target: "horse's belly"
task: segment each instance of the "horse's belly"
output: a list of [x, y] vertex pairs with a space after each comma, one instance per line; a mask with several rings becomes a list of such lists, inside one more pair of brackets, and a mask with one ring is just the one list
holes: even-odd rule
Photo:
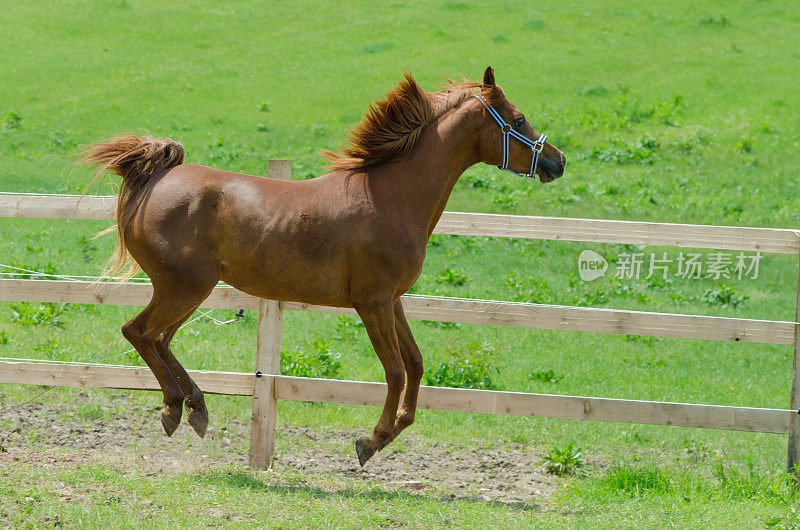
[[293, 259], [274, 259], [266, 262], [243, 264], [235, 264], [240, 266], [232, 266], [228, 264], [222, 268], [221, 280], [230, 285], [250, 295], [274, 300], [289, 301], [338, 307], [352, 307], [346, 288], [343, 271], [323, 264], [299, 264]]

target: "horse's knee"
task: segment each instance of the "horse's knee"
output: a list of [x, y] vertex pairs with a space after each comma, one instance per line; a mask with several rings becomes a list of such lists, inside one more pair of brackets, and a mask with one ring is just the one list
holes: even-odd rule
[[133, 320], [131, 320], [123, 324], [121, 328], [121, 333], [128, 341], [132, 343], [139, 338], [139, 331], [136, 325]]
[[139, 324], [135, 318], [123, 324], [121, 329], [122, 335], [135, 346], [140, 345], [155, 346], [161, 335]]

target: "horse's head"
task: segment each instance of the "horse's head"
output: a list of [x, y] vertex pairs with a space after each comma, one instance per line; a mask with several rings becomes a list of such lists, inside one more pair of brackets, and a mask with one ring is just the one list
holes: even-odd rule
[[475, 96], [477, 105], [481, 108], [485, 117], [485, 122], [479, 130], [479, 153], [482, 161], [520, 175], [533, 178], [537, 174], [543, 183], [550, 182], [563, 175], [566, 161], [565, 155], [554, 146], [546, 142], [546, 135], [536, 132], [525, 117], [514, 104], [507, 100], [501, 88], [495, 84], [493, 68], [488, 67], [484, 73], [480, 96]]

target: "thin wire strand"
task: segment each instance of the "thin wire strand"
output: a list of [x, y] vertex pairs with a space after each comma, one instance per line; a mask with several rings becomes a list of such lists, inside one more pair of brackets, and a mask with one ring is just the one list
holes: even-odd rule
[[[49, 273], [27, 269], [6, 264], [0, 263], [0, 266], [20, 272], [15, 273], [3, 272], [0, 274], [5, 275], [18, 275], [37, 276], [51, 278], [57, 278], [72, 281], [82, 281], [81, 279], [99, 280], [99, 277], [90, 276], [72, 275], [68, 276], [55, 273]], [[150, 282], [148, 278], [132, 278], [132, 280], [145, 282], [149, 283]], [[120, 277], [108, 278], [111, 279], [123, 279]]]
[[[23, 192], [13, 192], [3, 191], [0, 195], [18, 195], [35, 196], [58, 197], [84, 197], [83, 195], [73, 194], [59, 194], [45, 193]], [[115, 199], [117, 196], [109, 195], [106, 196], [98, 195], [85, 196], [89, 198], [111, 199]]]

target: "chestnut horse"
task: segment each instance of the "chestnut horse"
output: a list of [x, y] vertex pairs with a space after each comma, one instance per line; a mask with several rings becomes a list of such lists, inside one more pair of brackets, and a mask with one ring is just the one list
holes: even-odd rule
[[183, 163], [184, 149], [176, 140], [131, 136], [121, 137], [88, 148], [81, 162], [97, 166], [96, 180], [106, 169], [122, 177], [118, 200], [116, 261], [107, 273], [116, 272], [132, 256], [131, 276], [138, 265], [150, 278], [155, 292], [148, 306], [122, 326], [122, 332], [149, 366], [163, 390], [165, 407], [160, 418], [167, 434], [172, 435], [180, 421], [184, 402], [189, 410], [188, 421], [202, 438], [209, 422], [203, 394], [168, 347], [176, 331], [195, 311], [220, 280], [255, 297], [355, 309], [361, 317], [375, 351], [384, 368], [388, 389], [382, 413], [371, 437], [359, 438], [355, 444], [361, 466], [413, 422], [423, 367], [422, 358], [405, 317], [400, 298], [416, 281], [422, 269], [427, 243], [460, 174], [479, 161], [549, 182], [563, 175], [566, 157], [539, 135], [495, 83], [493, 70], [487, 67], [481, 83], [465, 81], [428, 94], [409, 75], [382, 100], [375, 103], [349, 137], [350, 145], [340, 153], [325, 152], [333, 172], [307, 181], [280, 181]]

